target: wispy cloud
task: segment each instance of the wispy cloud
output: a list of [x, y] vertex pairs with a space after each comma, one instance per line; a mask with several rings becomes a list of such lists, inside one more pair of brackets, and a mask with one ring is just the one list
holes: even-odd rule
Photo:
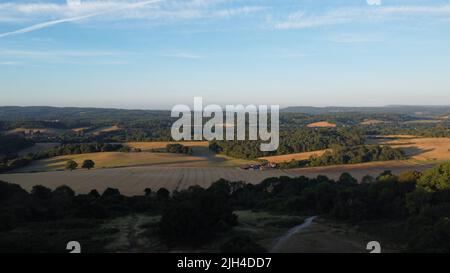
[[104, 57], [113, 56], [120, 56], [132, 54], [132, 52], [100, 51], [30, 51], [14, 50], [10, 50], [0, 49], [0, 56], [16, 57], [29, 58], [36, 58], [59, 57], [99, 57], [106, 56]]
[[[104, 4], [108, 4], [110, 2], [101, 3], [103, 2], [86, 2], [89, 4], [69, 5], [65, 5], [69, 11], [79, 12], [88, 10], [93, 12], [83, 15], [48, 21], [13, 31], [0, 34], [0, 38], [6, 37], [8, 36], [26, 33], [64, 23], [80, 21], [101, 15], [111, 13], [118, 11], [131, 10], [145, 7], [145, 6], [163, 1], [161, 0], [151, 0], [149, 1], [143, 1], [134, 3], [120, 4], [118, 5], [112, 2], [112, 6], [105, 9]], [[0, 9], [3, 7], [15, 7], [18, 11], [22, 11], [24, 13], [47, 12], [54, 12], [61, 11], [62, 5], [50, 4], [31, 4], [20, 6], [15, 6], [7, 3], [5, 6], [1, 6]], [[94, 12], [94, 10], [98, 10], [99, 6], [101, 10]]]
[[382, 7], [378, 6], [374, 7], [354, 8], [340, 8], [317, 14], [313, 14], [302, 10], [289, 14], [287, 18], [280, 20], [273, 25], [274, 29], [300, 29], [343, 24], [353, 22], [365, 22], [387, 20], [391, 20], [404, 19], [414, 17], [422, 17], [444, 19], [450, 17], [450, 5], [441, 5], [439, 6], [386, 6]]
[[90, 1], [83, 1], [79, 4], [35, 3], [8, 3], [0, 4], [0, 22], [22, 23], [27, 21], [48, 20], [43, 22], [39, 22], [27, 27], [4, 33], [0, 33], [0, 38], [34, 31], [65, 23], [89, 21], [93, 19], [105, 21], [134, 20], [153, 20], [158, 22], [174, 20], [187, 20], [209, 18], [215, 19], [226, 18], [243, 15], [247, 15], [264, 10], [263, 6], [250, 6], [230, 7], [226, 5], [230, 0], [153, 0], [149, 1], [137, 0], [94, 0]]
[[5, 66], [16, 66], [21, 64], [21, 63], [14, 61], [0, 61], [0, 65]]

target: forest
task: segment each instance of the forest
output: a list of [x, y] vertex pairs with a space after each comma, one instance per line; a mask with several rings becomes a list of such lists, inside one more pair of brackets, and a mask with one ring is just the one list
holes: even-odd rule
[[[54, 236], [54, 240], [47, 240], [46, 233], [18, 235], [14, 230], [21, 226], [42, 222], [74, 232], [87, 224], [90, 232], [118, 232], [114, 230], [99, 229], [99, 221], [133, 213], [143, 213], [151, 215], [162, 215], [159, 224], [159, 236], [168, 245], [198, 246], [210, 241], [223, 232], [231, 229], [239, 223], [239, 219], [233, 211], [240, 210], [266, 211], [277, 214], [284, 213], [295, 215], [317, 215], [354, 224], [370, 221], [376, 228], [376, 232], [388, 237], [403, 247], [404, 252], [450, 252], [450, 163], [445, 163], [423, 173], [415, 172], [407, 172], [397, 176], [387, 171], [376, 177], [366, 177], [360, 182], [345, 172], [335, 181], [321, 175], [314, 179], [303, 177], [292, 178], [284, 177], [267, 179], [257, 185], [219, 180], [206, 190], [198, 186], [193, 186], [186, 190], [170, 192], [163, 188], [155, 192], [147, 188], [142, 196], [125, 197], [116, 189], [108, 188], [101, 194], [95, 190], [87, 194], [77, 194], [67, 186], [61, 186], [53, 190], [37, 185], [29, 193], [17, 185], [0, 182], [0, 252], [39, 251], [62, 252], [65, 237]], [[233, 246], [240, 246], [233, 251], [264, 251], [249, 237], [226, 243], [228, 249]], [[102, 251], [102, 241], [87, 240], [87, 252]], [[397, 223], [393, 228], [385, 223]]]

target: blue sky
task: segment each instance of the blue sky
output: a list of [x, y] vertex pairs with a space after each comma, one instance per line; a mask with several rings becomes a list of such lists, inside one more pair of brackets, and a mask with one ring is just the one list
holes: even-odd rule
[[233, 104], [264, 104], [328, 106], [372, 106], [394, 104], [450, 104], [450, 1], [394, 0], [275, 0], [173, 0], [159, 1], [133, 0], [70, 0], [0, 0], [0, 105], [37, 105], [167, 109], [178, 103], [191, 104], [194, 96], [203, 96], [204, 103]]

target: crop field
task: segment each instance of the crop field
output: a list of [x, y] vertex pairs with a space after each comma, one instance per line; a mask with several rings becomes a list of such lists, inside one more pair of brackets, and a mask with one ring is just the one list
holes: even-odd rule
[[101, 127], [96, 129], [90, 132], [90, 133], [94, 135], [98, 135], [102, 133], [104, 133], [118, 131], [121, 129], [116, 125], [112, 126]]
[[322, 122], [317, 122], [308, 124], [307, 127], [312, 128], [332, 128], [336, 127], [336, 124], [331, 123], [326, 121], [320, 121]]
[[[450, 160], [450, 138], [424, 138], [402, 137], [398, 136], [375, 140], [381, 144], [386, 144], [404, 149], [411, 159], [400, 161], [374, 162], [358, 164], [282, 170], [266, 170], [262, 171], [242, 170], [236, 166], [253, 162], [246, 160], [236, 159], [214, 154], [207, 149], [207, 143], [183, 143], [187, 145], [193, 145], [194, 155], [142, 152], [131, 153], [109, 152], [63, 156], [37, 161], [26, 167], [16, 170], [16, 173], [0, 174], [0, 180], [19, 184], [28, 190], [38, 183], [51, 188], [66, 184], [78, 192], [84, 193], [94, 189], [101, 191], [109, 187], [114, 187], [128, 195], [141, 194], [145, 188], [157, 189], [163, 187], [171, 190], [188, 188], [193, 185], [207, 187], [212, 183], [222, 178], [232, 181], [242, 181], [250, 183], [258, 183], [266, 178], [284, 176], [294, 177], [299, 176], [316, 177], [320, 175], [325, 175], [333, 179], [338, 179], [343, 172], [348, 172], [359, 180], [366, 175], [376, 176], [386, 170], [391, 170], [395, 175], [407, 171], [423, 171], [433, 166], [440, 161]], [[80, 170], [70, 171], [64, 170], [64, 164], [70, 158], [81, 164], [84, 159], [90, 159], [96, 162], [95, 168], [91, 170]], [[137, 143], [130, 146], [143, 148], [144, 150], [165, 147], [167, 141], [157, 143]], [[302, 154], [274, 157], [274, 160], [300, 159], [311, 156], [307, 152]]]
[[117, 188], [124, 194], [129, 195], [142, 195], [145, 188], [151, 188], [155, 190], [164, 187], [170, 190], [185, 189], [193, 185], [199, 185], [207, 188], [212, 183], [222, 178], [233, 181], [245, 181], [249, 183], [258, 183], [269, 177], [276, 177], [290, 175], [281, 170], [259, 171], [246, 171], [239, 168], [227, 167], [161, 167], [151, 166], [149, 167], [136, 167], [86, 170], [64, 171], [29, 173], [1, 174], [0, 180], [18, 184], [30, 191], [35, 184], [40, 184], [53, 189], [61, 185], [68, 185], [78, 193], [88, 193], [91, 189], [96, 189], [102, 192], [108, 187]]
[[174, 144], [178, 143], [188, 147], [200, 147], [207, 148], [209, 144], [207, 141], [190, 141], [182, 142], [184, 141], [178, 142], [157, 141], [153, 142], [129, 142], [125, 144], [129, 146], [129, 147], [134, 148], [140, 149], [143, 151], [149, 151], [153, 149], [159, 149], [164, 148], [169, 144]]
[[439, 162], [443, 161], [450, 160], [450, 138], [419, 138], [408, 136], [398, 137], [400, 136], [391, 136], [393, 137], [381, 138], [374, 140], [374, 143], [385, 145], [389, 145], [395, 148], [401, 148], [411, 160], [422, 162]]
[[164, 187], [170, 190], [185, 189], [193, 185], [207, 187], [221, 178], [233, 181], [243, 181], [249, 183], [259, 183], [267, 178], [285, 176], [294, 177], [299, 176], [316, 177], [321, 174], [337, 180], [343, 172], [347, 172], [359, 179], [366, 175], [371, 175], [375, 177], [385, 170], [392, 170], [394, 174], [412, 170], [422, 171], [434, 165], [432, 164], [417, 164], [406, 162], [375, 162], [361, 164], [285, 170], [269, 170], [261, 171], [243, 170], [237, 167], [184, 167], [179, 164], [172, 166], [166, 165], [101, 169], [66, 171], [54, 171], [30, 173], [22, 173], [0, 174], [0, 180], [18, 184], [29, 190], [37, 183], [53, 189], [61, 185], [68, 185], [78, 193], [86, 193], [93, 189], [102, 191], [109, 187], [117, 188], [125, 195], [142, 195], [145, 188], [157, 189]]
[[65, 164], [68, 160], [74, 160], [80, 167], [84, 160], [90, 159], [96, 163], [95, 168], [112, 168], [136, 166], [168, 166], [191, 167], [229, 167], [238, 166], [243, 164], [252, 163], [251, 161], [231, 158], [226, 156], [216, 155], [210, 152], [206, 149], [192, 155], [165, 153], [138, 152], [134, 153], [114, 152], [106, 152], [83, 154], [67, 155], [46, 159], [36, 161], [25, 167], [15, 170], [15, 172], [36, 172], [57, 171], [64, 170]]
[[66, 130], [61, 129], [49, 128], [16, 128], [5, 132], [6, 135], [15, 134], [33, 134], [38, 133], [50, 135], [57, 135], [62, 133]]
[[258, 159], [265, 160], [266, 160], [270, 162], [275, 163], [289, 162], [293, 160], [299, 161], [308, 159], [312, 156], [320, 156], [324, 154], [327, 150], [322, 150], [318, 151], [308, 152], [284, 155], [274, 156], [262, 157]]

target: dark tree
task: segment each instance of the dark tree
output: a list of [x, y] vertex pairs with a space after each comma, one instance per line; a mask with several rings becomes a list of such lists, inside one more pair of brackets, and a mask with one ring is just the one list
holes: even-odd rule
[[82, 165], [82, 168], [90, 170], [92, 168], [94, 168], [95, 164], [95, 162], [89, 159], [86, 160], [85, 159]]
[[65, 167], [67, 170], [71, 170], [71, 171], [76, 169], [78, 166], [78, 165], [74, 160], [70, 160], [66, 162]]

